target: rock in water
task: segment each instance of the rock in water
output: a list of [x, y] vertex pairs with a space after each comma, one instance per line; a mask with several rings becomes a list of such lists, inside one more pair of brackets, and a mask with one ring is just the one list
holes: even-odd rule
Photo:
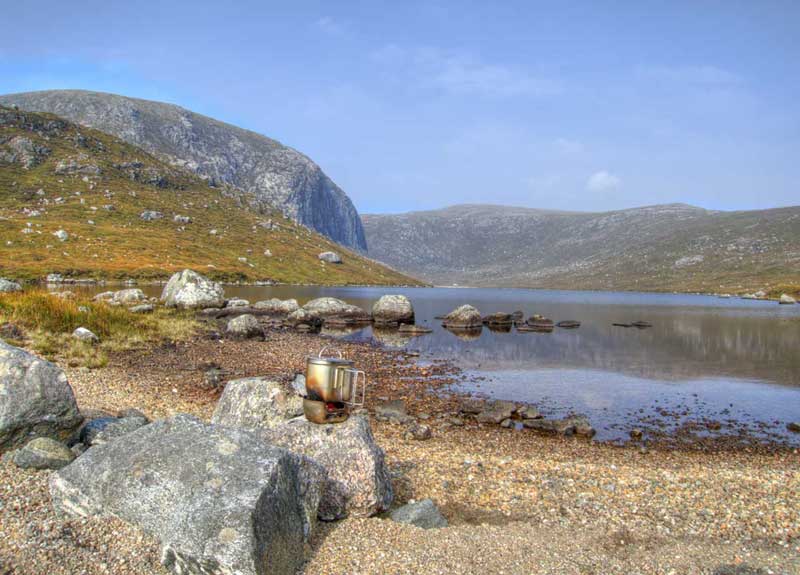
[[23, 350], [0, 341], [0, 452], [23, 445], [32, 437], [42, 436], [65, 441], [79, 426], [83, 419], [78, 410], [73, 392], [63, 371], [55, 365]]
[[224, 305], [224, 288], [218, 283], [214, 282], [192, 270], [187, 269], [173, 275], [163, 289], [161, 299], [167, 307], [175, 307], [184, 309], [219, 308]]
[[308, 474], [314, 466], [285, 450], [267, 445], [253, 434], [244, 430], [208, 425], [191, 416], [181, 415], [155, 422], [127, 435], [124, 440], [90, 448], [70, 465], [54, 473], [50, 481], [50, 493], [56, 510], [81, 516], [112, 515], [134, 524], [160, 540], [163, 546], [162, 563], [174, 573], [263, 575], [269, 573], [293, 575], [303, 562], [303, 545], [315, 520], [320, 491], [321, 471], [315, 476]]
[[22, 290], [21, 285], [17, 282], [4, 278], [0, 278], [0, 293], [8, 293], [17, 292]]
[[251, 314], [243, 314], [228, 321], [226, 328], [226, 333], [230, 336], [242, 339], [259, 337], [263, 337], [263, 330], [256, 317]]
[[364, 415], [355, 414], [342, 423], [321, 425], [309, 422], [304, 418], [297, 418], [276, 427], [263, 430], [259, 433], [267, 442], [305, 456], [319, 463], [327, 472], [329, 481], [323, 493], [319, 514], [322, 519], [334, 519], [347, 514], [354, 516], [370, 516], [388, 509], [393, 498], [393, 492], [383, 450], [375, 443], [369, 422]]
[[305, 304], [302, 309], [320, 318], [341, 317], [348, 317], [369, 319], [369, 315], [361, 308], [336, 298], [330, 297], [321, 297], [310, 301]]
[[383, 295], [373, 306], [372, 313], [376, 324], [399, 324], [403, 323], [407, 324], [414, 323], [415, 316], [413, 307], [410, 301], [406, 296], [400, 295]]
[[14, 453], [13, 461], [17, 466], [22, 468], [45, 469], [59, 469], [71, 463], [75, 458], [75, 454], [63, 443], [47, 437], [41, 437], [33, 439], [22, 448]]
[[481, 328], [483, 324], [483, 319], [479, 311], [474, 307], [470, 305], [462, 305], [449, 313], [443, 320], [443, 326], [452, 329], [474, 329]]
[[297, 395], [286, 392], [281, 384], [261, 377], [252, 377], [229, 381], [226, 385], [223, 393], [218, 402], [211, 420], [212, 424], [249, 429], [261, 429], [274, 427], [303, 414], [302, 398]]
[[341, 256], [338, 253], [330, 251], [319, 253], [318, 258], [322, 261], [329, 263], [337, 264], [341, 264], [342, 262]]
[[413, 503], [409, 503], [393, 511], [390, 516], [391, 520], [397, 522], [411, 524], [424, 529], [448, 527], [448, 523], [435, 504], [431, 499], [425, 499]]
[[787, 294], [783, 294], [780, 296], [779, 303], [782, 304], [786, 304], [790, 305], [795, 304], [797, 303], [795, 298]]

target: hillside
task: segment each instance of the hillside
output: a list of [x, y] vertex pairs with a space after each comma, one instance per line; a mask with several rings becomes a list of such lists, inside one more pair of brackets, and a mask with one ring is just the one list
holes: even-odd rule
[[800, 285], [800, 207], [734, 212], [711, 211], [680, 204], [673, 204], [599, 213], [559, 212], [512, 207], [481, 205], [456, 206], [440, 210], [391, 215], [363, 215], [370, 256], [413, 275], [443, 285], [459, 285], [624, 290], [731, 292], [755, 291], [783, 284]]
[[366, 243], [360, 218], [348, 196], [308, 157], [263, 135], [233, 126], [170, 104], [132, 98], [111, 94], [73, 90], [54, 90], [0, 96], [0, 105], [15, 105], [24, 110], [53, 113], [76, 123], [103, 131], [149, 152], [172, 165], [184, 167], [217, 184], [225, 183], [250, 193], [249, 203], [257, 210], [279, 209], [287, 216], [350, 248], [366, 250]]
[[[0, 107], [0, 276], [34, 279], [52, 272], [68, 275], [115, 278], [163, 278], [176, 270], [190, 267], [217, 278], [231, 280], [266, 280], [328, 284], [407, 284], [415, 281], [339, 246], [326, 238], [281, 216], [278, 212], [258, 214], [248, 208], [241, 192], [225, 186], [215, 188], [189, 172], [165, 163], [143, 151], [103, 132], [81, 127], [53, 115], [18, 111]], [[343, 264], [323, 264], [318, 258], [318, 253], [331, 250], [341, 253]], [[159, 212], [148, 219], [141, 217], [145, 211]]]

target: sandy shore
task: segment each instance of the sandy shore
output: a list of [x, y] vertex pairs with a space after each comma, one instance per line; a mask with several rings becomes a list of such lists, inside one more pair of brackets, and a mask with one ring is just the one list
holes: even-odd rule
[[[380, 399], [404, 398], [412, 415], [428, 414], [434, 437], [427, 441], [404, 440], [402, 426], [372, 420], [376, 439], [386, 451], [396, 493], [396, 505], [427, 497], [434, 499], [450, 522], [450, 528], [429, 532], [381, 518], [351, 519], [321, 526], [309, 547], [306, 574], [374, 573], [710, 573], [800, 573], [800, 456], [796, 450], [749, 450], [706, 452], [609, 446], [578, 439], [563, 439], [471, 423], [459, 428], [447, 423], [456, 401], [425, 392], [448, 381], [454, 370], [446, 363], [420, 367], [404, 355], [363, 344], [337, 344], [372, 377], [368, 408]], [[98, 370], [66, 369], [81, 407], [114, 411], [135, 406], [154, 419], [182, 411], [209, 418], [220, 392], [203, 389], [203, 371], [212, 363], [230, 372], [229, 378], [263, 374], [287, 381], [304, 367], [304, 357], [328, 343], [319, 336], [274, 332], [266, 342], [199, 341], [113, 357], [108, 367]], [[111, 519], [68, 519], [54, 516], [46, 490], [48, 472], [22, 471], [5, 462], [0, 465], [0, 574], [161, 573], [157, 543], [134, 528]]]

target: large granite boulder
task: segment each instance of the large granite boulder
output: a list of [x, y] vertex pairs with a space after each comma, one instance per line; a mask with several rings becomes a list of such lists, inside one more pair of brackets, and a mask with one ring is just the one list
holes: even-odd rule
[[306, 303], [302, 309], [312, 314], [322, 318], [355, 316], [368, 317], [368, 314], [361, 308], [336, 298], [330, 297], [320, 297], [312, 300]]
[[21, 285], [17, 282], [4, 278], [0, 278], [0, 293], [9, 293], [21, 291], [22, 289]]
[[414, 323], [414, 309], [409, 299], [403, 295], [383, 295], [379, 299], [373, 306], [372, 311], [373, 318], [376, 324], [381, 325], [386, 325], [406, 323]]
[[337, 264], [341, 264], [342, 262], [341, 256], [337, 252], [327, 251], [319, 254], [318, 257], [322, 262]]
[[779, 301], [780, 304], [786, 304], [790, 305], [798, 303], [797, 302], [795, 298], [785, 293], [780, 296]]
[[272, 428], [303, 414], [302, 398], [294, 393], [287, 392], [281, 384], [262, 377], [252, 377], [229, 381], [226, 385], [224, 391], [218, 402], [211, 420], [212, 424], [249, 429]]
[[51, 496], [56, 510], [80, 516], [111, 515], [132, 523], [160, 540], [163, 546], [162, 561], [172, 573], [261, 575], [270, 574], [294, 574], [303, 562], [303, 545], [314, 524], [323, 474], [318, 467], [285, 450], [268, 445], [248, 431], [206, 424], [191, 416], [181, 415], [144, 426], [126, 436], [124, 441], [115, 441], [89, 449], [71, 464], [53, 474], [50, 481]]
[[444, 319], [442, 325], [450, 329], [478, 329], [482, 327], [483, 323], [483, 319], [479, 311], [474, 307], [470, 305], [462, 305], [449, 313]]
[[369, 516], [388, 510], [393, 498], [393, 492], [383, 450], [375, 442], [368, 419], [364, 415], [354, 414], [344, 422], [335, 424], [314, 424], [302, 417], [294, 419], [276, 427], [262, 429], [259, 433], [267, 442], [305, 456], [322, 465], [328, 475], [328, 483], [324, 491], [319, 509], [319, 518], [327, 520], [347, 515], [356, 516]]
[[276, 315], [287, 315], [298, 310], [299, 309], [299, 305], [296, 299], [281, 300], [277, 298], [273, 298], [268, 300], [259, 301], [254, 304], [252, 308]]
[[175, 307], [185, 309], [216, 308], [222, 307], [225, 301], [223, 288], [220, 283], [214, 282], [192, 270], [187, 269], [173, 275], [163, 289], [161, 299], [167, 307]]
[[63, 371], [57, 366], [23, 350], [0, 341], [0, 452], [21, 446], [32, 438], [42, 436], [65, 441], [76, 431], [82, 420], [73, 392]]

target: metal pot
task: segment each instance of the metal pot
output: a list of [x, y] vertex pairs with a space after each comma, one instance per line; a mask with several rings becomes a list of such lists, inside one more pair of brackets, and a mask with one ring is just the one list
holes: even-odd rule
[[[324, 357], [323, 354], [328, 348], [323, 348], [317, 357], [307, 357], [306, 388], [308, 400], [335, 403], [342, 403], [348, 406], [360, 406], [364, 404], [366, 388], [366, 373], [354, 368], [354, 362], [343, 358], [341, 353], [337, 351], [338, 357]], [[360, 397], [359, 396], [359, 383], [361, 384]]]

